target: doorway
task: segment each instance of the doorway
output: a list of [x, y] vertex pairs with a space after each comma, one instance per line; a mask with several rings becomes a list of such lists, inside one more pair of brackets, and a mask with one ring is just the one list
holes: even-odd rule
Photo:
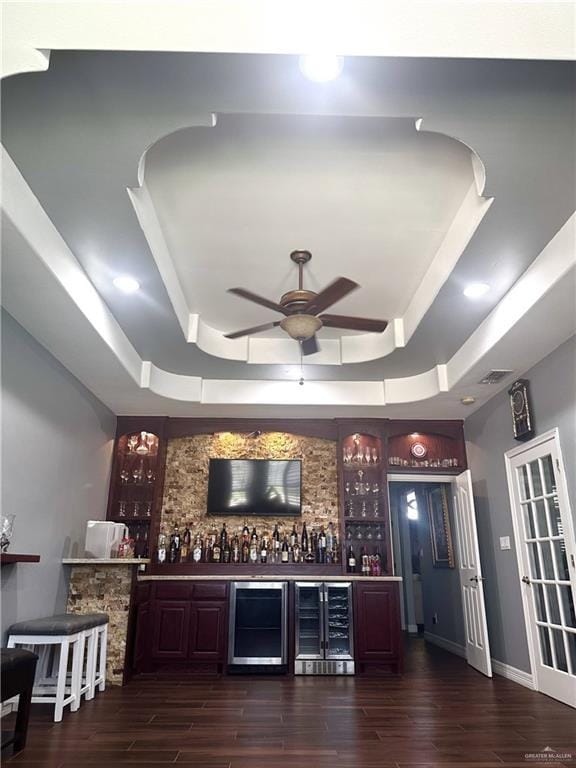
[[397, 570], [403, 577], [403, 626], [410, 632], [419, 632], [428, 641], [466, 658], [469, 664], [487, 676], [492, 674], [484, 599], [482, 574], [479, 553], [470, 473], [467, 471], [456, 477], [441, 478], [429, 477], [393, 477], [389, 484], [391, 514], [393, 523]]
[[512, 512], [524, 611], [532, 670], [538, 690], [576, 708], [576, 543], [560, 445], [558, 431], [552, 430], [543, 435], [506, 453], [506, 467]]

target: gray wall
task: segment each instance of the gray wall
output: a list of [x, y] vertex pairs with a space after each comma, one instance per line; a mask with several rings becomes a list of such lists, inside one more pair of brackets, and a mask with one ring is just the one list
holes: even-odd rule
[[[486, 580], [484, 584], [491, 653], [493, 658], [525, 671], [530, 671], [530, 666], [519, 580], [510, 506], [505, 472], [504, 453], [519, 444], [512, 437], [511, 415], [508, 396], [505, 391], [500, 393], [465, 421], [465, 432], [470, 469], [472, 474], [481, 559]], [[572, 337], [522, 376], [530, 381], [532, 404], [537, 435], [558, 426], [569, 490], [572, 513], [576, 518], [576, 337]], [[512, 550], [502, 552], [499, 547], [500, 536], [511, 536]]]
[[[464, 622], [460, 590], [459, 574], [457, 569], [437, 568], [433, 567], [429, 519], [424, 495], [426, 486], [418, 483], [402, 483], [392, 482], [390, 486], [390, 497], [393, 517], [397, 520], [402, 549], [402, 568], [406, 623], [413, 623], [412, 594], [412, 572], [410, 560], [409, 531], [410, 525], [400, 501], [400, 494], [414, 488], [417, 494], [420, 515], [418, 522], [418, 535], [422, 553], [421, 565], [422, 571], [422, 587], [424, 622], [425, 631], [463, 646], [465, 641]], [[448, 488], [448, 499], [451, 529], [454, 541], [455, 534], [450, 486]], [[433, 616], [436, 612], [439, 623], [433, 624]]]
[[4, 514], [16, 513], [15, 529], [10, 552], [41, 554], [41, 563], [11, 565], [2, 567], [2, 633], [14, 621], [61, 612], [66, 608], [67, 580], [61, 558], [83, 554], [85, 520], [105, 518], [112, 445], [115, 428], [115, 416], [6, 313], [2, 312], [2, 509]]

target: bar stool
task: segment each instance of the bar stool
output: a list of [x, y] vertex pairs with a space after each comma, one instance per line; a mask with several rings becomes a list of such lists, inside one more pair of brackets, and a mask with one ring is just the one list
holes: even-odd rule
[[12, 744], [14, 753], [21, 751], [25, 746], [26, 742], [31, 699], [38, 656], [28, 651], [19, 649], [0, 649], [0, 657], [1, 701], [4, 702], [18, 697], [18, 708], [14, 731], [9, 737], [2, 741], [2, 749]]
[[[93, 697], [97, 681], [101, 691], [104, 686], [108, 614], [64, 614], [51, 617], [20, 622], [11, 626], [8, 631], [8, 648], [22, 646], [38, 652], [40, 657], [32, 699], [32, 703], [51, 703], [55, 704], [54, 721], [61, 722], [64, 707], [70, 705], [70, 710], [75, 711], [80, 707], [82, 693], [86, 694], [87, 699]], [[58, 674], [53, 674], [53, 650], [58, 650]], [[67, 674], [70, 652], [72, 656], [71, 674]], [[88, 656], [84, 670], [86, 644], [88, 644]]]

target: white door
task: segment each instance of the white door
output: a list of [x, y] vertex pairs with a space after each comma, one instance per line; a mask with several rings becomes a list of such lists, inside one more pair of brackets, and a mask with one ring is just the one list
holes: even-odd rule
[[492, 673], [483, 586], [483, 579], [480, 561], [471, 476], [470, 471], [465, 471], [452, 481], [456, 535], [456, 558], [459, 575], [465, 625], [466, 645], [466, 657], [469, 664], [490, 678]]
[[506, 464], [524, 608], [533, 674], [538, 690], [576, 708], [576, 616], [575, 611], [576, 577], [575, 568], [576, 546], [557, 429], [506, 453]]

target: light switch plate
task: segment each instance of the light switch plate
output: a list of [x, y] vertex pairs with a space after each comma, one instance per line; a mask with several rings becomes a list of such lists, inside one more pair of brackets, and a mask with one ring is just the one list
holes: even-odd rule
[[511, 545], [510, 538], [509, 536], [502, 536], [504, 537], [500, 537], [500, 549], [503, 550], [509, 550], [511, 549]]

